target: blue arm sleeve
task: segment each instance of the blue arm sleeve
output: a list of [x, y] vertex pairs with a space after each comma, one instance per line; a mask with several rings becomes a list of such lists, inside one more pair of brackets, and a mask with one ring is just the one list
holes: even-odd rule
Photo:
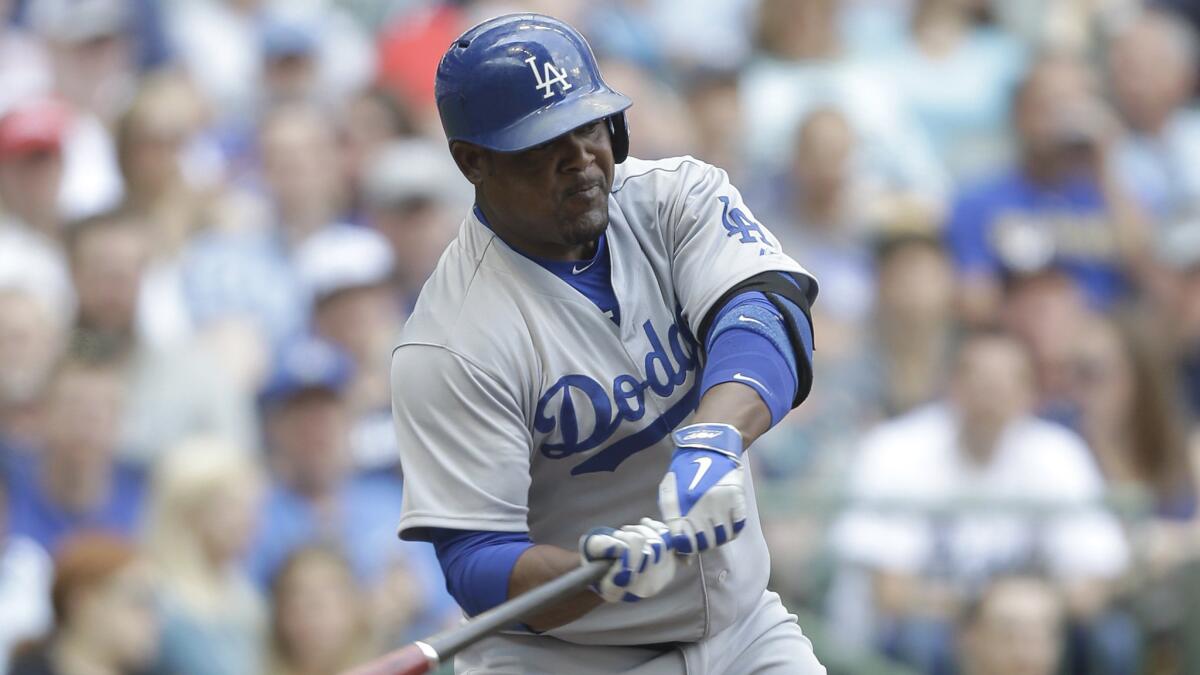
[[[747, 291], [734, 297], [717, 313], [706, 340], [707, 359], [701, 382], [701, 397], [712, 387], [725, 382], [740, 382], [756, 390], [769, 409], [773, 427], [790, 411], [797, 392], [798, 368], [811, 369], [812, 348], [809, 322], [803, 311], [784, 298], [781, 302], [791, 315], [786, 319], [778, 308], [759, 291]], [[805, 354], [796, 355], [788, 339], [784, 320], [795, 322], [804, 341]]]
[[475, 616], [508, 600], [509, 581], [517, 560], [524, 551], [533, 545], [527, 533], [496, 532], [430, 528], [427, 533], [435, 551], [446, 580], [447, 590], [469, 616]]

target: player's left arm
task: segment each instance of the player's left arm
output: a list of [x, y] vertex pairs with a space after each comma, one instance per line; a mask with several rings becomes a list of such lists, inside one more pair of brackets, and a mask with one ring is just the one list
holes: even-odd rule
[[660, 484], [659, 505], [671, 532], [673, 545], [679, 552], [699, 552], [733, 539], [743, 528], [746, 516], [743, 451], [805, 398], [811, 388], [813, 336], [810, 309], [817, 292], [816, 280], [781, 250], [778, 240], [755, 218], [723, 171], [689, 158], [675, 174], [678, 190], [661, 205], [659, 214], [671, 253], [673, 283], [684, 319], [702, 344], [701, 401], [690, 425], [674, 432], [676, 450], [668, 472]]
[[744, 526], [746, 515], [743, 451], [805, 398], [812, 382], [812, 331], [806, 301], [798, 283], [782, 272], [767, 272], [742, 282], [729, 291], [703, 324], [705, 362], [700, 381], [701, 399], [692, 423], [674, 432], [676, 448], [668, 472], [660, 484], [659, 501], [665, 522], [671, 530], [673, 547], [684, 553], [703, 551], [734, 539]]

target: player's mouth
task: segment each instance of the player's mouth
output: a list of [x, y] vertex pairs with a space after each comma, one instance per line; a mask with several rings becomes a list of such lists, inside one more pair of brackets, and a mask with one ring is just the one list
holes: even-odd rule
[[592, 181], [568, 190], [564, 195], [566, 198], [577, 197], [593, 197], [602, 190], [603, 185], [601, 181]]

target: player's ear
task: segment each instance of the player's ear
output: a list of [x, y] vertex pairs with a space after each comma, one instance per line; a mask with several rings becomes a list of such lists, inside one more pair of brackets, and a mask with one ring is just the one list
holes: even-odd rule
[[472, 185], [479, 185], [486, 173], [487, 151], [483, 148], [472, 144], [454, 140], [450, 145], [450, 151], [460, 171]]

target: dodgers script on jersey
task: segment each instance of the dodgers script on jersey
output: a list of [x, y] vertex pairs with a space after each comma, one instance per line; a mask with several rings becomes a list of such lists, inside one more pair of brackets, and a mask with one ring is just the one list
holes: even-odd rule
[[[575, 550], [580, 535], [595, 525], [621, 526], [658, 513], [657, 488], [675, 450], [669, 433], [689, 420], [698, 403], [699, 357], [696, 336], [700, 322], [719, 297], [738, 282], [765, 271], [807, 272], [781, 251], [774, 236], [755, 219], [723, 171], [690, 157], [655, 161], [629, 159], [616, 167], [609, 203], [608, 244], [620, 326], [560, 278], [507, 245], [471, 213], [424, 288], [395, 352], [392, 365], [393, 405], [405, 482], [401, 537], [420, 540], [422, 528], [529, 532], [533, 542]], [[766, 586], [770, 566], [747, 471], [748, 520], [744, 532], [730, 543], [700, 555], [697, 563], [679, 566], [677, 577], [662, 593], [639, 602], [607, 604], [549, 634], [581, 644], [625, 645], [698, 640], [718, 632], [755, 608]]]

